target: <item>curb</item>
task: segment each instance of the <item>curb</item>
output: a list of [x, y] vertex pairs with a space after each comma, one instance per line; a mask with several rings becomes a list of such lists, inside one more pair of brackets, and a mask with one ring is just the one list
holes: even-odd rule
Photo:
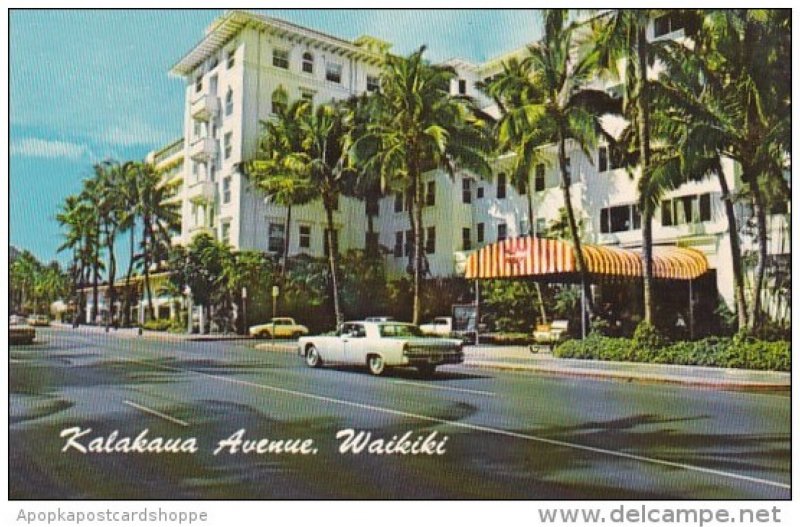
[[618, 380], [616, 381], [651, 383], [669, 384], [721, 389], [736, 389], [758, 391], [783, 391], [791, 388], [791, 384], [769, 383], [750, 381], [728, 381], [717, 379], [704, 379], [696, 377], [682, 377], [666, 375], [639, 374], [593, 369], [580, 369], [544, 367], [532, 365], [495, 362], [488, 361], [469, 361], [461, 365], [468, 368], [539, 373], [568, 377]]

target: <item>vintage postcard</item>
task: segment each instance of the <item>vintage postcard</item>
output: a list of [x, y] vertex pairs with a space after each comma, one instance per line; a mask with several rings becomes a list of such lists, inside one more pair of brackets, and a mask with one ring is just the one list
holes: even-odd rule
[[[649, 522], [749, 523], [785, 521], [780, 502], [791, 499], [791, 11], [778, 9], [131, 9], [9, 9], [8, 497], [13, 500], [616, 500], [618, 505], [570, 519], [582, 505], [538, 509], [540, 523]], [[621, 500], [769, 500], [682, 517], [668, 507], [645, 509]], [[23, 510], [18, 523], [43, 520]]]

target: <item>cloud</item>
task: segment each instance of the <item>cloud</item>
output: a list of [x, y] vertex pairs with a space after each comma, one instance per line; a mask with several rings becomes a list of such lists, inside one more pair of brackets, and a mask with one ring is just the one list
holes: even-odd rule
[[166, 130], [145, 122], [138, 118], [133, 118], [122, 125], [118, 124], [113, 124], [107, 127], [102, 133], [95, 136], [97, 140], [104, 144], [122, 146], [155, 145], [160, 145], [167, 142], [173, 138]]
[[11, 150], [11, 155], [26, 157], [53, 158], [65, 158], [73, 160], [79, 160], [89, 153], [89, 148], [85, 145], [67, 141], [55, 140], [50, 140], [31, 137], [21, 139], [18, 141], [12, 141]]

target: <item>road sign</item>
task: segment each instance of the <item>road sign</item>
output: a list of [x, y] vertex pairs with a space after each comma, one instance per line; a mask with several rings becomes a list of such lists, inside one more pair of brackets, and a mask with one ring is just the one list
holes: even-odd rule
[[272, 290], [272, 294], [273, 298], [278, 297], [279, 295], [279, 287], [277, 286], [273, 286]]

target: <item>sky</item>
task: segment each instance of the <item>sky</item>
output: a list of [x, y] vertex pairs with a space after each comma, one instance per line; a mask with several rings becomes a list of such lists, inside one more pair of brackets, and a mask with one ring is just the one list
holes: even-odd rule
[[[62, 231], [54, 217], [65, 197], [80, 191], [82, 179], [90, 177], [93, 163], [106, 159], [136, 160], [182, 135], [183, 80], [168, 76], [169, 69], [202, 38], [205, 27], [224, 11], [213, 10], [12, 10], [10, 16], [10, 216], [9, 235], [11, 246], [29, 250], [42, 261], [58, 260], [67, 264], [70, 255], [56, 252], [62, 241]], [[455, 57], [478, 63], [534, 41], [539, 33], [538, 14], [532, 10], [309, 10], [265, 10], [260, 12], [350, 40], [367, 33], [392, 43], [392, 52], [407, 54], [423, 44], [428, 45], [427, 58], [435, 62]], [[124, 268], [128, 257], [122, 240], [117, 253]]]

